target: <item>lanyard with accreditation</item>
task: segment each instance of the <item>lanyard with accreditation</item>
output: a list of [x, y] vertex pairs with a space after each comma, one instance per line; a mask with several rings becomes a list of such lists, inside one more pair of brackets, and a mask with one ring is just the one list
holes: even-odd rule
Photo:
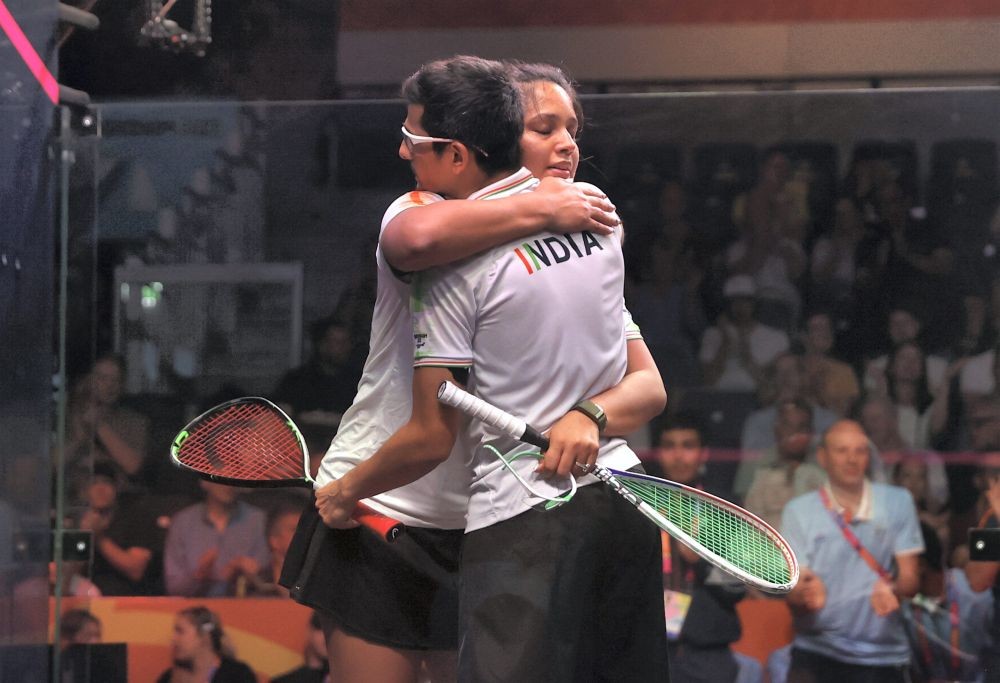
[[850, 528], [843, 515], [835, 509], [825, 487], [819, 487], [818, 492], [824, 506], [830, 513], [846, 540], [871, 569], [881, 578], [887, 582], [892, 583], [892, 576], [876, 559], [872, 554], [861, 542]]

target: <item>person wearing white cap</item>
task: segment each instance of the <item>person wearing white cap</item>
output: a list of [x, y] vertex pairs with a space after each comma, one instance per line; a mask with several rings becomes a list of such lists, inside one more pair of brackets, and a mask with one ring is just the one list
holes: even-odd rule
[[722, 290], [726, 301], [726, 309], [703, 335], [699, 354], [705, 385], [715, 389], [736, 392], [755, 392], [763, 377], [764, 368], [780, 354], [789, 348], [789, 340], [785, 332], [759, 323], [754, 316], [757, 290], [753, 278], [747, 275], [734, 275], [727, 279]]

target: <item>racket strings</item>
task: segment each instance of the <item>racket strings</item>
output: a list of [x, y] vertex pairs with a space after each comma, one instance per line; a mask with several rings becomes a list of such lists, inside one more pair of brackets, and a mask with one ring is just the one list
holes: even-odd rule
[[711, 552], [723, 558], [748, 574], [775, 585], [784, 585], [792, 580], [792, 569], [784, 551], [776, 540], [768, 533], [731, 510], [711, 504], [680, 489], [658, 485], [654, 483], [619, 477], [619, 481], [635, 495], [659, 512], [682, 531]]
[[179, 461], [198, 472], [237, 479], [257, 480], [296, 479], [303, 477], [303, 450], [295, 429], [280, 415], [264, 406], [253, 404], [234, 404], [217, 413], [207, 416], [205, 420], [194, 427], [180, 446], [177, 455]]

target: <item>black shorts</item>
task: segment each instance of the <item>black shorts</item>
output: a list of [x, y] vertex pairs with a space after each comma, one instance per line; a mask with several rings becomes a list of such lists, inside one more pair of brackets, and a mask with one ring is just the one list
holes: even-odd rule
[[452, 650], [457, 648], [458, 597], [457, 592], [457, 571], [464, 530], [442, 530], [411, 527], [397, 540], [389, 543], [364, 527], [342, 530], [324, 526], [312, 499], [301, 518], [287, 553], [280, 581], [297, 601], [329, 615], [340, 629], [370, 642], [399, 649], [420, 650]]
[[662, 567], [659, 530], [628, 503], [601, 483], [581, 487], [571, 502], [549, 511], [530, 510], [498, 524], [467, 533], [461, 562], [461, 625], [463, 634], [459, 657], [459, 681], [569, 682], [606, 681], [664, 681], [669, 680], [662, 586]]

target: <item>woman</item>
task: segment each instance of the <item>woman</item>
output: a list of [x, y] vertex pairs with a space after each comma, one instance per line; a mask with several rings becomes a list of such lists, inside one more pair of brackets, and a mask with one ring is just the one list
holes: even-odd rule
[[221, 622], [215, 613], [200, 605], [182, 610], [176, 616], [171, 644], [174, 664], [157, 679], [157, 683], [256, 683], [256, 676], [250, 667], [232, 657], [227, 646]]

